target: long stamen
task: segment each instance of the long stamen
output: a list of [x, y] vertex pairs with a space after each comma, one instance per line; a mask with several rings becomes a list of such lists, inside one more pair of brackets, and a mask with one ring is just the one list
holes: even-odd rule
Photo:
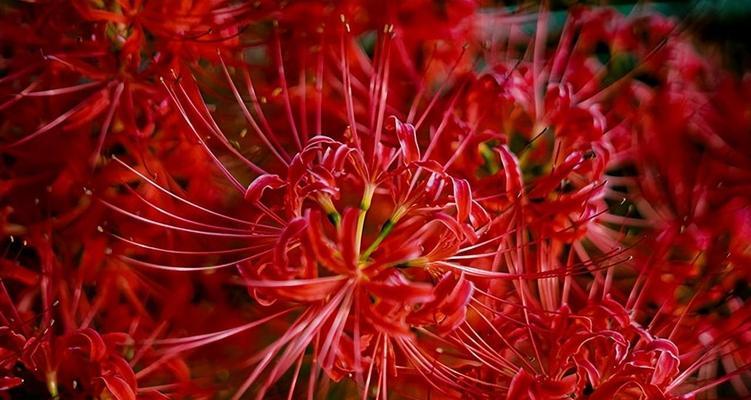
[[[422, 125], [428, 116], [440, 97], [450, 81], [454, 74], [461, 61], [464, 57], [467, 50], [467, 46], [463, 46], [459, 56], [457, 58], [449, 70], [447, 76], [433, 95], [430, 101], [415, 125], [415, 130], [418, 130]], [[408, 118], [406, 123], [410, 123], [411, 119], [412, 118]]]
[[[200, 93], [194, 96], [199, 98], [194, 101], [192, 96], [188, 93], [183, 85], [178, 82], [177, 86], [180, 90], [180, 92], [185, 100], [204, 125], [223, 146], [238, 159], [257, 173], [262, 174], [267, 173], [260, 167], [251, 161], [237, 150], [229, 141], [217, 124], [207, 106], [200, 98]], [[206, 150], [217, 165], [223, 172], [226, 169], [204, 142], [196, 130], [194, 132], [199, 142]], [[169, 91], [170, 95], [174, 102], [179, 102], [176, 93], [174, 89]], [[179, 103], [178, 108], [186, 120], [188, 117], [183, 106]], [[232, 175], [225, 172], [230, 181], [236, 181]]]
[[[188, 124], [195, 137], [215, 164], [227, 179], [235, 188], [239, 192], [244, 193], [244, 188], [237, 179], [224, 165], [212, 151], [190, 121], [185, 110], [177, 98], [177, 96], [171, 88], [167, 87], [166, 83], [163, 82], [174, 102], [176, 103], [179, 110]], [[247, 161], [248, 165], [258, 174], [266, 174], [266, 171], [249, 161]]]
[[92, 157], [92, 165], [95, 165], [100, 155], [108, 132], [115, 113], [118, 107], [124, 88], [125, 84], [121, 81], [116, 88], [114, 93], [112, 96], [111, 104], [109, 110], [101, 127], [95, 151]]
[[279, 36], [278, 26], [277, 22], [275, 22], [273, 38], [273, 53], [277, 67], [277, 72], [281, 87], [285, 110], [290, 127], [292, 131], [292, 135], [299, 151], [303, 148], [301, 140], [293, 114], [291, 102], [285, 72], [281, 46], [281, 40]]
[[122, 166], [159, 191], [180, 202], [210, 215], [232, 222], [245, 225], [254, 225], [254, 222], [243, 220], [222, 214], [199, 205], [181, 197], [163, 187], [136, 169], [121, 160], [117, 156], [113, 156], [112, 159]]
[[361, 149], [361, 145], [358, 130], [358, 126], [355, 117], [354, 103], [352, 95], [351, 78], [349, 55], [345, 48], [345, 35], [349, 35], [350, 28], [343, 15], [339, 16], [344, 26], [341, 35], [340, 42], [341, 64], [343, 88], [345, 96], [346, 112], [353, 141], [356, 147]]
[[388, 97], [388, 87], [390, 68], [391, 37], [393, 34], [393, 25], [387, 25], [384, 29], [384, 38], [383, 73], [377, 87], [378, 90], [377, 95], [378, 101], [373, 140], [373, 145], [371, 154], [374, 166], [377, 158], [376, 155], [377, 150], [381, 143], [381, 137], [383, 128], [387, 97]]
[[77, 113], [94, 103], [98, 98], [104, 95], [111, 85], [108, 86], [95, 92], [88, 97], [53, 120], [44, 125], [32, 133], [12, 143], [0, 146], [0, 149], [8, 149], [20, 146], [33, 140], [60, 125]]
[[323, 91], [324, 58], [324, 37], [321, 32], [318, 51], [315, 81], [316, 103], [316, 111], [315, 130], [314, 134], [319, 135], [323, 133], [322, 126]]
[[162, 352], [164, 355], [159, 359], [136, 373], [136, 377], [142, 378], [152, 373], [160, 366], [184, 352], [190, 350], [210, 344], [227, 338], [246, 331], [289, 313], [293, 309], [288, 309], [238, 327], [210, 334], [200, 335], [194, 337], [182, 338], [178, 341], [174, 341], [175, 346], [167, 349]]
[[256, 122], [248, 109], [231, 76], [224, 60], [220, 53], [219, 58], [225, 78], [229, 84], [231, 90], [238, 104], [240, 105], [242, 113], [246, 120], [257, 134], [262, 141], [275, 157], [286, 166], [288, 166], [288, 162], [289, 156], [287, 155], [283, 156], [271, 142], [264, 133]]
[[227, 238], [246, 238], [248, 239], [273, 238], [277, 235], [267, 234], [257, 234], [209, 231], [193, 229], [169, 224], [146, 218], [118, 207], [113, 204], [106, 201], [107, 200], [99, 199], [103, 204], [115, 211], [135, 219], [146, 223], [164, 228], [200, 235]]

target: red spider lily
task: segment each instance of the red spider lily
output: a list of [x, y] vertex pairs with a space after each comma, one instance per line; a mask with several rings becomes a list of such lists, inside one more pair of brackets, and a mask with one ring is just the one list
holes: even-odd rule
[[[33, 348], [25, 344], [24, 351], [34, 350], [37, 355], [26, 360], [17, 352], [20, 361], [9, 361], [9, 378], [16, 383], [25, 382], [9, 391], [14, 396], [23, 393], [45, 396], [47, 384], [54, 385], [66, 396], [96, 396], [109, 390], [117, 398], [156, 397], [163, 391], [175, 396], [202, 393], [209, 384], [198, 379], [190, 381], [183, 355], [172, 343], [161, 344], [160, 339], [169, 329], [187, 336], [201, 326], [196, 324], [207, 311], [199, 309], [193, 311], [197, 320], [183, 320], [180, 313], [193, 308], [193, 283], [188, 276], [167, 279], [141, 274], [106, 254], [119, 250], [99, 232], [111, 217], [104, 216], [102, 206], [92, 201], [92, 195], [110, 196], [110, 182], [124, 180], [129, 174], [116, 165], [102, 167], [86, 189], [74, 198], [68, 189], [57, 192], [57, 183], [49, 187], [44, 201], [29, 200], [40, 193], [23, 184], [13, 188], [12, 210], [8, 217], [10, 225], [3, 225], [4, 232], [16, 235], [9, 242], [29, 244], [20, 254], [29, 253], [29, 259], [3, 259], [2, 279], [8, 283], [10, 296], [3, 304], [2, 312], [9, 329], [35, 344]], [[81, 330], [89, 336], [121, 338], [117, 343], [107, 345], [107, 358], [83, 356], [72, 343]], [[171, 145], [167, 142], [160, 161], [169, 165]], [[223, 318], [226, 324], [235, 326], [244, 321], [229, 314]], [[205, 296], [205, 301], [221, 303], [224, 296]], [[106, 371], [123, 366], [127, 366], [129, 373]], [[157, 169], [161, 165], [148, 158], [151, 168]], [[162, 357], [164, 351], [175, 352], [167, 360]], [[76, 238], [61, 243], [55, 237]], [[210, 279], [204, 279], [202, 287], [210, 288]], [[28, 321], [19, 327], [14, 321], [22, 319]], [[194, 159], [190, 153], [177, 152], [182, 156]], [[139, 148], [138, 144], [124, 143], [131, 148]], [[13, 172], [24, 173], [20, 164]], [[39, 382], [42, 394], [35, 392]], [[44, 346], [44, 353], [33, 349]], [[180, 171], [171, 167], [173, 175]], [[3, 254], [15, 252], [7, 248]], [[123, 378], [129, 385], [121, 385]]]
[[[198, 380], [190, 381], [183, 356], [184, 349], [196, 346], [191, 340], [165, 341], [160, 338], [168, 327], [186, 335], [193, 330], [192, 321], [182, 321], [173, 315], [192, 307], [189, 281], [173, 279], [160, 285], [113, 260], [106, 260], [104, 246], [106, 242], [101, 236], [85, 241], [81, 250], [85, 255], [77, 266], [63, 255], [67, 249], [55, 254], [43, 236], [30, 233], [30, 242], [24, 241], [23, 256], [17, 262], [16, 271], [24, 271], [23, 275], [16, 273], [0, 283], [0, 318], [3, 324], [3, 340], [1, 345], [3, 381], [7, 383], [0, 395], [21, 396], [87, 398], [94, 396], [110, 396], [117, 399], [154, 398], [165, 398], [163, 392], [175, 396], [200, 394], [208, 384]], [[38, 253], [40, 268], [22, 267], [33, 262]], [[237, 326], [238, 320], [225, 316], [226, 323]], [[204, 311], [196, 309], [193, 314], [199, 319]], [[21, 278], [28, 276], [35, 278], [30, 284]], [[213, 340], [203, 338], [202, 345], [208, 345]], [[213, 298], [206, 295], [206, 302]]]
[[[708, 392], [707, 396], [716, 396], [720, 382], [731, 381], [733, 390], [741, 395], [748, 393], [747, 385], [741, 377], [746, 366], [743, 362], [745, 307], [742, 290], [747, 262], [747, 246], [738, 244], [738, 238], [745, 236], [738, 229], [747, 219], [748, 200], [741, 188], [748, 159], [736, 150], [744, 147], [743, 135], [719, 121], [722, 115], [739, 127], [745, 124], [729, 103], [724, 107], [714, 105], [715, 99], [743, 96], [743, 86], [731, 90], [725, 77], [717, 79], [711, 76], [709, 63], [702, 61], [689, 47], [668, 43], [666, 65], [676, 66], [675, 70], [663, 67], [655, 72], [659, 78], [672, 83], [645, 100], [648, 106], [640, 123], [632, 155], [638, 174], [624, 180], [629, 197], [640, 214], [652, 223], [650, 254], [645, 254], [639, 264], [642, 270], [635, 286], [642, 289], [638, 297], [633, 290], [629, 300], [636, 309], [653, 302], [660, 304], [656, 317], [667, 314], [678, 320], [675, 326], [665, 327], [696, 355], [690, 369], [698, 372], [697, 393]], [[723, 365], [729, 373], [727, 378], [717, 377], [717, 365]], [[730, 315], [717, 315], [711, 310], [732, 307]], [[692, 325], [703, 327], [695, 331], [685, 331], [678, 328]], [[711, 315], [694, 316], [686, 309], [698, 310]], [[708, 86], [722, 88], [710, 94], [705, 90]], [[652, 149], [667, 151], [664, 155], [656, 156]]]
[[[3, 358], [8, 370], [17, 369], [19, 361], [29, 373], [28, 377], [19, 376], [5, 377], [6, 384], [3, 389], [14, 395], [45, 395], [31, 384], [24, 382], [24, 379], [34, 379], [46, 383], [46, 388], [52, 397], [63, 395], [74, 399], [79, 393], [83, 396], [101, 393], [106, 391], [116, 399], [135, 399], [136, 382], [135, 377], [126, 360], [112, 353], [111, 347], [106, 343], [114, 337], [102, 337], [93, 329], [85, 329], [50, 341], [37, 338], [27, 339], [3, 326], [7, 330], [3, 332]], [[71, 383], [71, 387], [59, 385], [59, 382]]]
[[[480, 135], [454, 138], [467, 155], [448, 152], [444, 157], [455, 160], [470, 179], [476, 198], [487, 209], [497, 211], [498, 239], [490, 266], [491, 270], [498, 271], [505, 267], [510, 273], [484, 274], [497, 277], [524, 275], [531, 279], [545, 277], [536, 285], [521, 281], [517, 289], [528, 293], [522, 297], [523, 307], [540, 305], [551, 311], [568, 302], [569, 297], [588, 290], [590, 298], [609, 291], [616, 266], [624, 268], [629, 257], [622, 248], [629, 243], [623, 230], [631, 226], [642, 227], [643, 221], [610, 213], [607, 170], [618, 168], [617, 150], [624, 145], [620, 138], [628, 126], [629, 109], [606, 117], [600, 110], [614, 107], [610, 92], [617, 88], [629, 92], [639, 85], [628, 76], [617, 76], [615, 81], [606, 81], [609, 66], [598, 61], [593, 54], [596, 42], [605, 43], [610, 48], [618, 48], [619, 34], [634, 23], [624, 18], [605, 19], [602, 12], [578, 12], [571, 16], [564, 29], [560, 43], [551, 51], [542, 45], [547, 14], [543, 13], [537, 22], [538, 35], [528, 41], [533, 60], [499, 61], [470, 88], [470, 94], [462, 107], [467, 119], [476, 123], [485, 131]], [[571, 275], [587, 268], [595, 277], [595, 284], [583, 289]], [[489, 103], [500, 115], [483, 112]], [[656, 53], [644, 52], [645, 62]], [[611, 224], [622, 226], [621, 231], [611, 228]], [[559, 279], [566, 281], [561, 289]]]
[[[119, 353], [119, 348], [128, 344], [128, 335], [115, 333], [102, 335], [87, 326], [90, 322], [90, 317], [84, 317], [83, 322], [74, 329], [72, 320], [77, 318], [76, 314], [88, 312], [85, 300], [81, 302], [80, 292], [76, 292], [73, 299], [64, 296], [60, 302], [61, 291], [66, 289], [52, 270], [56, 261], [47, 241], [40, 235], [32, 234], [34, 247], [37, 251], [41, 268], [38, 272], [26, 269], [19, 264], [17, 268], [35, 279], [31, 282], [23, 282], [16, 273], [11, 277], [14, 289], [20, 283], [26, 283], [26, 290], [8, 291], [4, 281], [0, 281], [0, 292], [2, 299], [0, 314], [3, 322], [0, 348], [4, 384], [3, 395], [8, 391], [12, 396], [56, 396], [63, 395], [75, 398], [107, 392], [118, 399], [135, 399], [136, 380], [130, 365]], [[40, 297], [43, 309], [39, 322], [28, 305], [36, 297]], [[18, 305], [10, 293], [18, 295]], [[96, 313], [96, 302], [89, 312]], [[84, 259], [83, 266], [93, 261]]]
[[237, 44], [238, 26], [228, 22], [230, 17], [213, 14], [217, 5], [210, 1], [192, 2], [137, 1], [92, 3], [83, 1], [66, 2], [52, 1], [39, 5], [25, 5], [11, 11], [6, 18], [23, 22], [3, 24], [4, 36], [12, 40], [14, 53], [7, 63], [8, 75], [3, 78], [3, 92], [10, 99], [0, 104], [5, 116], [18, 124], [12, 128], [23, 127], [24, 135], [9, 131], [2, 149], [12, 151], [52, 131], [59, 131], [63, 134], [86, 134], [95, 129], [99, 132], [91, 144], [95, 164], [105, 145], [110, 131], [147, 139], [160, 127], [170, 110], [166, 96], [160, 89], [159, 79], [174, 69], [180, 69], [203, 58], [214, 58], [218, 45], [230, 48]]
[[[504, 306], [506, 317], [499, 313], [494, 318], [493, 323], [480, 327], [480, 333], [492, 328], [493, 336], [514, 343], [510, 349], [500, 345], [497, 350], [480, 345], [474, 350], [488, 357], [488, 366], [497, 365], [499, 373], [492, 375], [508, 380], [508, 399], [524, 397], [550, 399], [586, 396], [593, 398], [608, 398], [617, 395], [621, 398], [638, 398], [645, 395], [651, 398], [669, 398], [664, 388], [678, 376], [679, 357], [678, 349], [672, 342], [654, 337], [632, 321], [623, 307], [610, 299], [589, 305], [573, 314], [567, 305], [551, 314], [535, 314], [530, 321], [533, 330], [527, 331], [512, 315], [522, 315]], [[531, 362], [519, 358], [536, 346], [540, 347], [532, 352]]]
[[[628, 17], [606, 8], [571, 8], [559, 36], [545, 4], [533, 13], [478, 8], [474, 2], [233, 2], [181, 1], [53, 2], [14, 7], [10, 15], [28, 23], [0, 28], [11, 39], [8, 75], [0, 79], [4, 94], [2, 136], [0, 232], [12, 236], [0, 262], [0, 396], [139, 398], [289, 398], [306, 397], [383, 398], [686, 399], [748, 396], [748, 248], [747, 141], [747, 87], [711, 75], [713, 63], [696, 54], [676, 23], [636, 7]], [[35, 32], [57, 33], [47, 40]]]

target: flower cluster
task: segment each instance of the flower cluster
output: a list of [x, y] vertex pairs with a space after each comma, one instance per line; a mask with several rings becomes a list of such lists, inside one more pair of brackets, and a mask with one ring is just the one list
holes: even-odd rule
[[47, 1], [0, 5], [0, 164], [0, 398], [83, 399], [356, 398], [367, 399], [739, 399], [751, 396], [751, 292], [748, 282], [751, 265], [751, 81], [725, 70], [682, 23], [639, 4], [627, 15], [608, 7], [495, 6], [471, 0], [230, 2], [219, 0]]

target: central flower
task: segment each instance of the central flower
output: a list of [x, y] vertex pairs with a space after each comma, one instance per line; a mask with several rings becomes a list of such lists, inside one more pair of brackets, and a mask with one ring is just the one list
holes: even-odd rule
[[[372, 340], [411, 340], [415, 328], [432, 325], [441, 331], [450, 331], [463, 321], [473, 285], [461, 276], [437, 267], [434, 263], [454, 255], [464, 243], [473, 243], [490, 220], [485, 212], [472, 198], [468, 182], [448, 175], [444, 166], [421, 155], [413, 126], [390, 116], [385, 123], [383, 141], [370, 144], [369, 149], [353, 136], [349, 145], [323, 136], [313, 137], [290, 163], [285, 176], [267, 174], [259, 176], [248, 187], [244, 197], [261, 211], [260, 224], [282, 224], [282, 229], [272, 251], [265, 258], [242, 264], [240, 269], [252, 294], [262, 303], [272, 299], [281, 299], [311, 304], [326, 311], [319, 323], [331, 325], [327, 334], [340, 354], [321, 357], [322, 366], [330, 372], [336, 358], [339, 370], [359, 372], [362, 364], [341, 343], [361, 342], [361, 350], [366, 350]], [[399, 147], [385, 145], [390, 140]]]

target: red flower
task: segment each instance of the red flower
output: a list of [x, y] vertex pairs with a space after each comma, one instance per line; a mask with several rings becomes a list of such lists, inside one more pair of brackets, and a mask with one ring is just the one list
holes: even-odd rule
[[0, 111], [0, 232], [4, 233], [0, 272], [0, 397], [145, 398], [279, 397], [537, 399], [685, 399], [748, 395], [749, 293], [750, 230], [748, 82], [728, 78], [685, 37], [685, 26], [637, 7], [627, 17], [610, 8], [499, 8], [470, 1], [245, 2], [164, 0], [76, 1], [10, 5], [0, 18], [3, 47]]

